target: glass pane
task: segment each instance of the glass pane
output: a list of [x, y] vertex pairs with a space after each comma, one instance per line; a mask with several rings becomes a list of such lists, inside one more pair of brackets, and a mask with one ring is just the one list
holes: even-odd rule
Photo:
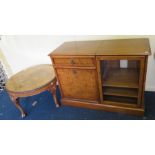
[[103, 88], [102, 86], [103, 92], [103, 99], [104, 101], [115, 102], [128, 103], [135, 104], [137, 103], [138, 93], [139, 82], [140, 66], [140, 61], [138, 60], [102, 60], [101, 63], [101, 74], [102, 82]]

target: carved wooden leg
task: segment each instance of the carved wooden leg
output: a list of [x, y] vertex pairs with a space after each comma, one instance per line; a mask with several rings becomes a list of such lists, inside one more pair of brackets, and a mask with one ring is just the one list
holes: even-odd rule
[[21, 116], [23, 119], [26, 115], [26, 114], [21, 106], [19, 102], [19, 98], [14, 96], [10, 95], [11, 99], [15, 105], [19, 110], [21, 112]]
[[49, 90], [51, 93], [53, 97], [56, 107], [59, 107], [60, 105], [60, 104], [57, 98], [56, 93], [56, 83], [52, 84], [51, 85], [51, 86]]

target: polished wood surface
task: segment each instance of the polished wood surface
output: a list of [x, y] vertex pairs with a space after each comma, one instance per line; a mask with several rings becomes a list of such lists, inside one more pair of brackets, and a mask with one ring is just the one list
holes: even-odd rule
[[63, 69], [57, 68], [56, 71], [59, 78], [59, 83], [60, 81], [62, 91], [63, 93], [63, 97], [66, 98], [80, 99], [87, 100], [96, 101], [99, 99], [99, 95], [96, 80], [96, 71], [92, 69]]
[[32, 96], [40, 93], [47, 90], [53, 95], [53, 97], [56, 107], [59, 107], [60, 105], [56, 95], [56, 85], [57, 79], [56, 79], [54, 70], [52, 66], [53, 65], [45, 64], [44, 65], [40, 64], [42, 65], [37, 65], [26, 69], [16, 74], [9, 79], [6, 84], [6, 89], [9, 94], [12, 101], [19, 110], [22, 118], [26, 116], [26, 113], [22, 107], [19, 102], [19, 98], [22, 97]]
[[66, 42], [59, 47], [51, 53], [48, 55], [58, 56], [73, 55], [75, 56], [80, 55], [95, 55], [95, 54], [98, 50], [99, 47], [101, 43], [101, 41], [75, 41], [73, 42]]
[[105, 87], [104, 90], [103, 94], [106, 95], [120, 96], [129, 97], [136, 97], [137, 99], [138, 95], [138, 89], [134, 89], [130, 88], [131, 89], [125, 89], [114, 87]]
[[89, 41], [82, 41], [66, 42], [60, 46], [48, 55], [54, 56], [53, 57], [57, 56], [74, 55], [115, 55], [150, 55], [150, 49], [149, 40], [146, 38], [140, 38], [136, 39], [126, 39], [108, 40]]
[[134, 104], [136, 105], [137, 103], [137, 99], [135, 98], [121, 96], [109, 95], [105, 95], [104, 98], [105, 103], [107, 101], [111, 102], [124, 103], [124, 106], [127, 102], [128, 105], [131, 104], [129, 105]]
[[150, 55], [150, 49], [149, 40], [147, 39], [117, 39], [118, 40], [104, 41], [102, 42], [98, 52], [96, 55]]
[[148, 56], [146, 56], [144, 62], [145, 60], [144, 66], [145, 64], [144, 68], [143, 79], [144, 83], [143, 81], [143, 85], [142, 88], [143, 86], [142, 91], [142, 107], [144, 107], [144, 96], [145, 86], [146, 80], [147, 68], [148, 60]]
[[138, 88], [139, 86], [139, 79], [137, 71], [134, 69], [111, 69], [109, 72], [108, 78], [105, 80], [104, 79], [103, 85], [106, 86], [124, 87], [125, 88]]
[[[139, 115], [144, 115], [144, 103], [143, 105], [144, 97], [145, 81], [147, 66], [146, 62], [147, 62], [148, 57], [151, 53], [148, 39], [118, 39], [120, 40], [90, 41], [83, 41], [69, 42], [65, 43], [49, 54], [53, 64], [58, 81], [61, 94], [62, 98], [62, 103], [66, 105], [70, 105], [79, 107], [83, 107], [103, 110], [120, 112]], [[120, 60], [128, 60], [128, 68], [120, 68]], [[107, 61], [106, 65], [107, 69], [104, 68], [104, 61]]]
[[94, 57], [90, 58], [86, 58], [80, 57], [82, 58], [77, 57], [79, 58], [73, 57], [69, 58], [55, 58], [54, 61], [55, 64], [58, 65], [73, 66], [94, 66]]
[[65, 99], [66, 98], [62, 99], [62, 103], [65, 105], [75, 106], [76, 107], [80, 107], [92, 109], [97, 110], [105, 110], [111, 112], [121, 112], [123, 113], [136, 115], [143, 116], [144, 114], [144, 108], [140, 108], [129, 106], [131, 107], [125, 106], [124, 105], [127, 105], [125, 104], [121, 105], [121, 106], [118, 104], [119, 105], [115, 104], [109, 104], [109, 102], [105, 102], [105, 104], [92, 103], [87, 101], [87, 102], [80, 100], [75, 100]]
[[16, 74], [9, 79], [6, 84], [6, 89], [11, 92], [13, 92], [20, 93], [29, 91], [37, 89], [44, 86], [49, 83], [53, 81], [55, 79], [55, 75], [54, 70], [52, 66], [53, 65], [44, 64], [46, 65], [39, 65], [28, 68]]

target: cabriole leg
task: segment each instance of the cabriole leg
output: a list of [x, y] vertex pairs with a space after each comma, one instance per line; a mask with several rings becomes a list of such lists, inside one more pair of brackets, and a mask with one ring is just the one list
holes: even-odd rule
[[19, 110], [21, 112], [21, 116], [23, 119], [26, 115], [26, 114], [21, 106], [19, 102], [19, 97], [14, 96], [10, 95], [12, 101]]
[[53, 85], [52, 83], [51, 86], [49, 90], [51, 93], [53, 97], [56, 107], [60, 107], [60, 104], [56, 95], [56, 81]]

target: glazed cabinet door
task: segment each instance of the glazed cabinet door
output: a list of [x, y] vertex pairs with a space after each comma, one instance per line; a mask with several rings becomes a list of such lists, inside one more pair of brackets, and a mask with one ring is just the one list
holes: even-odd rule
[[100, 80], [100, 85], [101, 97], [102, 103], [107, 104], [111, 104], [120, 106], [137, 107], [141, 107], [142, 105], [142, 98], [144, 78], [145, 57], [141, 56], [106, 56], [102, 57], [97, 57], [98, 61], [98, 68], [100, 75], [99, 74]]
[[90, 101], [98, 101], [99, 99], [98, 85], [97, 82], [96, 69], [85, 69], [79, 68], [56, 68], [56, 71], [60, 87], [61, 91], [62, 98], [64, 98]]

